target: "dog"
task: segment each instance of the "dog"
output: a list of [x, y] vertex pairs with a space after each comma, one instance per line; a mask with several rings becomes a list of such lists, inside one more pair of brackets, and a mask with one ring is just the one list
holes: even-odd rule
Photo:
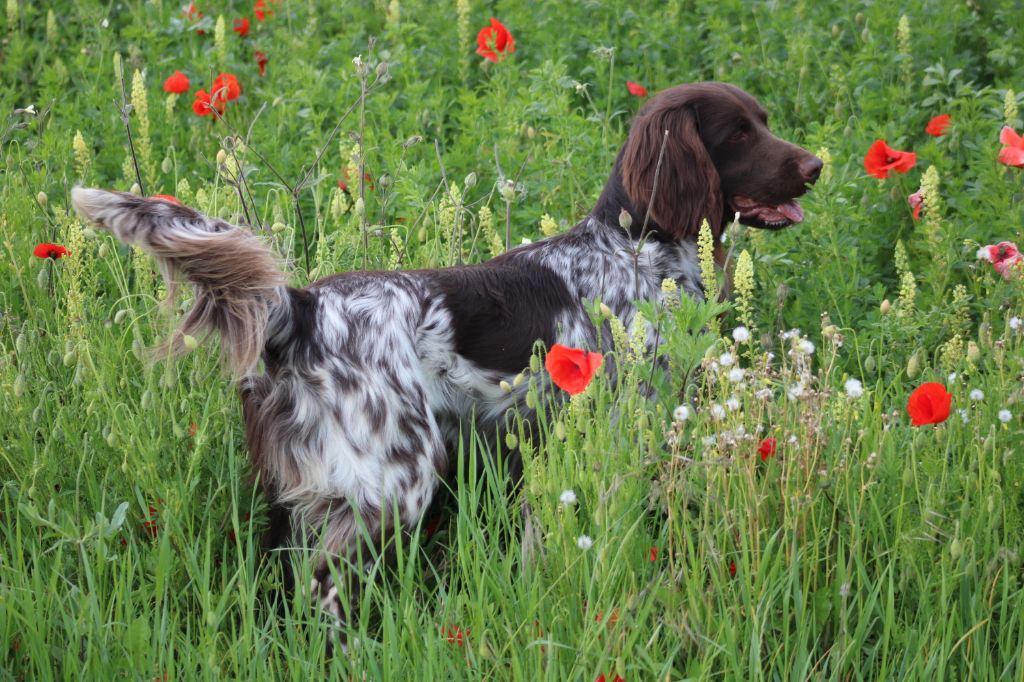
[[432, 270], [346, 273], [329, 276], [303, 288], [290, 287], [269, 247], [247, 230], [170, 202], [93, 189], [74, 188], [71, 199], [78, 212], [126, 243], [139, 245], [155, 257], [171, 289], [180, 276], [194, 287], [195, 299], [169, 349], [180, 350], [185, 336], [218, 331], [225, 359], [237, 375], [251, 460], [276, 508], [289, 522], [271, 533], [280, 541], [313, 542], [318, 549], [310, 590], [319, 607], [341, 619], [344, 596], [330, 568], [351, 560], [368, 539], [416, 527], [452, 470], [464, 429], [472, 427], [489, 438], [500, 432], [510, 409], [530, 414], [524, 403], [526, 382], [507, 388], [528, 365], [536, 342], [604, 351], [587, 309], [600, 300], [629, 328], [635, 316], [634, 300], [660, 300], [662, 280], [672, 278], [687, 295], [704, 298], [696, 242], [702, 220], [708, 220], [716, 240], [735, 213], [744, 225], [777, 230], [803, 220], [798, 200], [819, 177], [821, 159], [769, 132], [767, 113], [752, 96], [732, 85], [709, 82], [676, 86], [658, 94], [639, 111], [594, 209], [568, 232], [511, 250], [483, 264]]

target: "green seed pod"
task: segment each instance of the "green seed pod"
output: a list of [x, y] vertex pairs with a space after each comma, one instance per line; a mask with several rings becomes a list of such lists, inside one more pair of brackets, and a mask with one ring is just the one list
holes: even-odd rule
[[864, 368], [866, 372], [870, 373], [874, 373], [876, 366], [876, 361], [874, 355], [869, 355], [864, 361]]
[[530, 409], [535, 409], [537, 404], [537, 399], [535, 391], [531, 390], [527, 392], [525, 398], [525, 402], [526, 406]]
[[132, 185], [130, 189], [130, 193], [136, 196], [141, 196], [141, 187], [137, 182]]
[[563, 441], [566, 439], [566, 428], [563, 422], [557, 421], [554, 425], [553, 431], [554, 435], [558, 440]]
[[74, 349], [72, 349], [64, 354], [62, 361], [65, 367], [70, 367], [76, 364], [78, 358], [77, 354]]
[[102, 259], [106, 258], [109, 254], [109, 245], [105, 242], [100, 245], [97, 253], [98, 257]]
[[37, 276], [37, 285], [42, 289], [47, 289], [49, 282], [49, 267], [43, 267], [39, 272]]
[[516, 448], [518, 444], [518, 439], [516, 435], [511, 432], [507, 432], [505, 438], [505, 443], [507, 447], [511, 450]]
[[539, 356], [535, 355], [531, 356], [529, 365], [531, 373], [536, 373], [540, 371], [541, 364]]
[[511, 386], [516, 387], [521, 385], [524, 381], [526, 377], [525, 378], [525, 373], [521, 372], [515, 376]]

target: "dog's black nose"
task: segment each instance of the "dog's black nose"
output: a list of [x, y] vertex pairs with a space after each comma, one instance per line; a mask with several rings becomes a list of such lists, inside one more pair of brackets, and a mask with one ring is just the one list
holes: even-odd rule
[[821, 159], [812, 155], [801, 160], [798, 165], [798, 171], [806, 183], [814, 183], [818, 178], [823, 167], [823, 163]]

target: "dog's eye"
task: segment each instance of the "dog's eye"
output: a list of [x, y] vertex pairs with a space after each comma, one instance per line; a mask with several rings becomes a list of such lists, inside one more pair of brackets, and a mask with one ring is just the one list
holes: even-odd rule
[[746, 124], [742, 124], [732, 134], [729, 139], [729, 143], [741, 143], [746, 141], [749, 137], [750, 127]]

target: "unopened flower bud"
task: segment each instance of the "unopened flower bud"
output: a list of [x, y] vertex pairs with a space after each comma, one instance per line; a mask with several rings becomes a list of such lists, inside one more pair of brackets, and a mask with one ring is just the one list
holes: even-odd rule
[[471, 172], [464, 178], [464, 189], [468, 190], [475, 186], [477, 183], [478, 178], [476, 172]]
[[559, 421], [554, 424], [553, 432], [556, 438], [561, 441], [564, 441], [566, 437], [566, 428], [563, 422]]
[[518, 444], [518, 439], [516, 435], [511, 432], [506, 433], [505, 441], [506, 445], [510, 450], [515, 449]]
[[969, 360], [973, 363], [977, 363], [981, 358], [981, 352], [979, 347], [977, 343], [973, 341], [969, 341], [967, 349], [967, 356]]
[[76, 364], [77, 360], [77, 352], [73, 349], [65, 353], [63, 357], [63, 363], [65, 367], [70, 367]]
[[606, 304], [602, 302], [600, 305], [600, 311], [603, 317], [613, 317], [613, 312], [610, 307]]
[[45, 192], [40, 191], [35, 198], [41, 207], [46, 208], [48, 204], [48, 197]]
[[521, 385], [525, 380], [525, 373], [521, 372], [515, 376], [512, 383], [513, 387], [517, 387]]
[[136, 196], [141, 196], [141, 187], [137, 182], [132, 185], [130, 189], [130, 193]]
[[161, 170], [166, 174], [172, 173], [173, 168], [173, 160], [169, 157], [165, 157], [161, 164]]
[[512, 389], [512, 385], [505, 380], [501, 380], [499, 383], [500, 388], [506, 393], [511, 393]]
[[954, 538], [950, 545], [950, 554], [953, 561], [958, 560], [962, 554], [962, 544], [958, 538]]
[[624, 208], [622, 208], [618, 217], [618, 221], [621, 228], [627, 231], [631, 228], [632, 222], [632, 217], [630, 213]]
[[223, 149], [219, 149], [216, 155], [216, 160], [219, 165], [224, 164], [227, 159], [227, 152]]
[[286, 225], [282, 222], [279, 221], [272, 224], [271, 229], [272, 233], [279, 234], [285, 231]]
[[363, 198], [361, 196], [355, 200], [354, 206], [354, 210], [355, 214], [362, 218], [365, 216], [365, 203]]
[[406, 139], [403, 145], [404, 148], [408, 148], [417, 144], [421, 142], [424, 138], [420, 135], [413, 135]]
[[189, 350], [195, 350], [198, 346], [198, 341], [192, 335], [185, 334], [182, 338], [183, 343], [185, 347]]
[[880, 311], [882, 315], [886, 315], [890, 312], [891, 308], [891, 304], [888, 299], [884, 299], [880, 305]]
[[104, 242], [100, 246], [98, 250], [97, 254], [100, 259], [106, 258], [109, 254], [109, 248], [108, 244]]
[[27, 383], [24, 375], [19, 373], [16, 377], [13, 387], [13, 390], [15, 397], [21, 397], [24, 395]]
[[17, 353], [21, 354], [25, 352], [27, 345], [27, 335], [23, 332], [16, 337], [15, 346]]
[[515, 185], [510, 181], [505, 181], [500, 188], [500, 195], [505, 202], [512, 202], [515, 197]]
[[532, 126], [528, 126], [526, 130], [526, 132], [527, 138], [531, 140], [535, 138], [536, 132], [535, 128]]
[[387, 78], [389, 69], [388, 62], [382, 61], [376, 66], [375, 73], [378, 78]]

